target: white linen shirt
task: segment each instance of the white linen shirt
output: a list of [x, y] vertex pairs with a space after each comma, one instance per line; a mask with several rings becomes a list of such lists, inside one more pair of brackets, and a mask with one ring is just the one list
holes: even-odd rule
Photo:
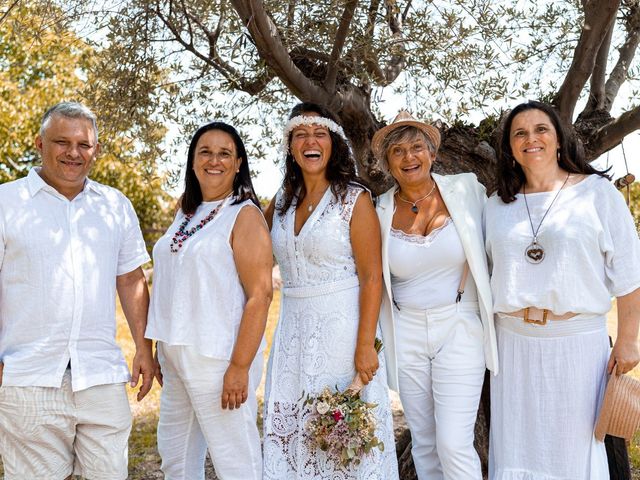
[[511, 312], [531, 306], [552, 311], [560, 315], [569, 312], [583, 314], [604, 315], [611, 309], [611, 296], [623, 296], [640, 287], [640, 241], [631, 216], [622, 196], [607, 179], [594, 174], [574, 185], [564, 188], [553, 205], [549, 208], [557, 192], [545, 192], [526, 194], [534, 228], [538, 227], [545, 213], [549, 209], [538, 234], [538, 242], [545, 250], [545, 258], [540, 264], [530, 264], [525, 257], [525, 250], [532, 241], [532, 231], [523, 196], [517, 193], [517, 201], [506, 204], [495, 194], [489, 198], [486, 207], [486, 247], [489, 258], [493, 265], [491, 281], [495, 312]]
[[115, 308], [116, 276], [131, 272], [149, 260], [136, 216], [130, 201], [119, 191], [87, 179], [83, 191], [70, 201], [42, 180], [36, 167], [23, 179], [0, 185], [0, 359], [4, 364], [2, 386], [27, 386], [60, 387], [66, 367], [71, 360], [73, 392], [96, 385], [126, 382], [130, 377], [123, 355], [115, 340]]

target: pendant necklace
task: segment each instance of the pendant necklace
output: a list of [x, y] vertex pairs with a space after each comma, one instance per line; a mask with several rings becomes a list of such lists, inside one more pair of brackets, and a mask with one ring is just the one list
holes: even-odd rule
[[[314, 208], [314, 204], [310, 201], [308, 207], [307, 206], [307, 210], [310, 214], [312, 212]], [[318, 204], [323, 197], [324, 197], [324, 193], [326, 192], [326, 188], [323, 192], [322, 196], [321, 196], [319, 201], [318, 199]], [[327, 188], [329, 188], [328, 186]]]
[[436, 183], [432, 179], [433, 185], [430, 191], [426, 195], [421, 198], [416, 200], [417, 201], [412, 201], [404, 199], [400, 193], [400, 191], [398, 191], [398, 198], [403, 202], [411, 204], [411, 211], [415, 214], [419, 213], [418, 212], [418, 208], [417, 204], [422, 201], [429, 197], [434, 191], [436, 187]]
[[537, 228], [534, 228], [526, 197], [526, 187], [523, 183], [523, 195], [533, 238], [532, 242], [525, 248], [525, 258], [529, 263], [538, 264], [542, 262], [545, 256], [545, 252], [543, 246], [537, 241], [537, 237], [543, 222], [560, 193], [567, 183], [570, 176], [569, 172], [564, 182], [554, 197], [539, 223]]

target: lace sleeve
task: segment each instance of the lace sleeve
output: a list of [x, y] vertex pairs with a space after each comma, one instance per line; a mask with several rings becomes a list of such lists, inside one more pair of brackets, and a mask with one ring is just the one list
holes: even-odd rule
[[367, 192], [371, 198], [371, 192], [367, 189], [360, 185], [354, 184], [349, 184], [343, 201], [341, 207], [341, 216], [342, 220], [349, 224], [350, 224], [353, 212], [356, 202], [358, 198], [361, 193]]

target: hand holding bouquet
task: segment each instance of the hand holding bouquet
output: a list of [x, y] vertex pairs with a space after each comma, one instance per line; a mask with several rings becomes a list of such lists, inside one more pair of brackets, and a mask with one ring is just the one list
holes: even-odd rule
[[[384, 452], [384, 444], [375, 436], [376, 421], [372, 411], [378, 404], [364, 402], [360, 397], [360, 391], [363, 385], [357, 373], [352, 383], [344, 392], [333, 391], [327, 386], [317, 398], [307, 395], [304, 405], [311, 405], [312, 415], [306, 425], [307, 430], [317, 447], [326, 452], [345, 468], [351, 464], [359, 464], [363, 456], [370, 453], [375, 447]], [[375, 344], [376, 352], [380, 352], [382, 348], [382, 342], [376, 337]]]

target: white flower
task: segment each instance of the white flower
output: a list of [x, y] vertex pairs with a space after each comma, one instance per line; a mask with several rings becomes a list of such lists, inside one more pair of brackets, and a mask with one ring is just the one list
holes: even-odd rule
[[316, 404], [316, 409], [318, 413], [322, 415], [326, 414], [329, 410], [330, 409], [329, 405], [325, 402], [318, 402], [317, 406]]

